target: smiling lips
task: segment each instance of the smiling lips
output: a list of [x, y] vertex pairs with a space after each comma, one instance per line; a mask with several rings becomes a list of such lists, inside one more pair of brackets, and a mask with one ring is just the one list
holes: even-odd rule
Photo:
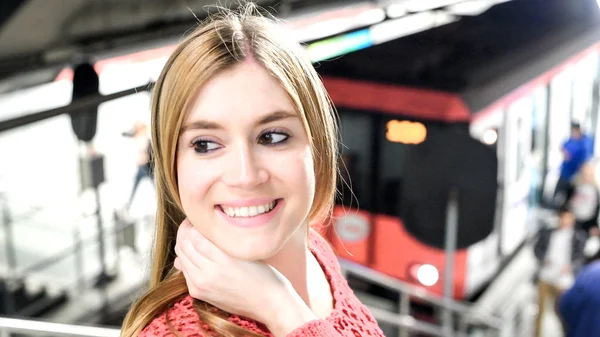
[[248, 228], [257, 227], [261, 227], [269, 223], [283, 206], [283, 199], [276, 199], [260, 198], [262, 199], [245, 200], [224, 204], [218, 205], [215, 207], [227, 222], [235, 226]]
[[272, 202], [259, 205], [255, 206], [248, 206], [236, 207], [221, 205], [221, 210], [231, 218], [246, 217], [253, 217], [262, 214], [267, 213], [273, 210], [277, 204], [277, 200], [272, 201]]

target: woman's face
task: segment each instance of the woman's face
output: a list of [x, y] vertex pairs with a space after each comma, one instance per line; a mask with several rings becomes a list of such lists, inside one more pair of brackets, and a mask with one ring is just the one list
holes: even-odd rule
[[189, 219], [206, 237], [231, 256], [246, 260], [265, 260], [275, 255], [297, 230], [306, 230], [307, 217], [313, 201], [315, 189], [314, 164], [308, 138], [301, 119], [284, 89], [263, 67], [253, 62], [246, 61], [216, 75], [201, 88], [191, 110], [185, 120], [180, 134], [176, 161], [179, 192], [184, 211]]

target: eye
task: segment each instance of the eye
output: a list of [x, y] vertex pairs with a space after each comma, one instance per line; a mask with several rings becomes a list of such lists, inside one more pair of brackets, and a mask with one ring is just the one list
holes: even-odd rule
[[278, 144], [283, 143], [288, 140], [290, 136], [288, 134], [281, 132], [264, 132], [259, 138], [259, 144], [266, 145], [274, 145]]
[[193, 141], [192, 144], [193, 147], [195, 152], [202, 154], [208, 153], [212, 151], [216, 150], [222, 147], [222, 146], [215, 142], [206, 140], [199, 139]]

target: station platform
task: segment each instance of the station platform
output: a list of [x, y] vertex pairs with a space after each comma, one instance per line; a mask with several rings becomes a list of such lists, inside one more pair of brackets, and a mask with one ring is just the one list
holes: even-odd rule
[[[9, 204], [16, 268], [8, 268], [8, 257], [4, 251], [0, 252], [0, 277], [22, 275], [28, 292], [35, 293], [44, 288], [50, 296], [66, 295], [68, 300], [60, 306], [45, 314], [43, 319], [62, 323], [90, 325], [101, 324], [118, 324], [130, 303], [139, 296], [150, 269], [150, 258], [151, 240], [153, 233], [154, 189], [149, 181], [142, 181], [131, 208], [126, 217], [122, 214], [116, 214], [134, 225], [129, 233], [129, 243], [120, 243], [115, 237], [120, 225], [115, 216], [116, 200], [121, 200], [130, 193], [130, 184], [110, 184], [100, 192], [100, 202], [104, 206], [102, 214], [104, 232], [107, 270], [117, 276], [107, 287], [97, 288], [92, 285], [100, 272], [97, 217], [92, 213], [95, 208], [94, 195], [81, 195], [77, 204], [63, 202], [74, 199], [68, 190], [56, 190], [52, 199], [39, 205], [25, 200], [11, 200]], [[526, 243], [485, 294], [485, 303], [495, 303], [506, 298], [507, 285], [515, 286], [512, 291], [528, 301], [526, 320], [521, 324], [523, 337], [533, 337], [533, 329], [537, 312], [537, 289], [530, 277], [537, 266], [530, 243]], [[543, 320], [543, 337], [562, 337], [562, 330], [558, 319], [551, 310], [546, 310]], [[395, 311], [387, 301], [356, 290], [357, 294], [369, 307]], [[552, 216], [551, 212], [539, 209], [533, 212], [532, 218], [547, 218]], [[490, 307], [473, 303], [473, 308], [482, 312], [490, 311]], [[116, 309], [107, 316], [99, 315], [108, 305]], [[45, 259], [50, 256], [56, 256], [71, 249], [70, 253], [64, 253], [62, 257], [51, 261]], [[6, 242], [6, 231], [0, 231], [0, 242]], [[79, 242], [81, 249], [76, 252], [72, 250]], [[528, 231], [534, 231], [534, 220]], [[72, 177], [63, 176], [64, 181]]]
[[[65, 304], [45, 315], [44, 319], [55, 322], [94, 325], [117, 324], [129, 304], [138, 297], [149, 272], [150, 250], [149, 245], [135, 251], [128, 247], [109, 249], [108, 257], [109, 269], [117, 275], [116, 279], [103, 289], [92, 287], [93, 279], [100, 270], [97, 244], [86, 245], [80, 257], [85, 267], [83, 280], [78, 280], [75, 268], [77, 257], [71, 256], [36, 272], [29, 273], [26, 278], [27, 290], [34, 293], [42, 287], [50, 288], [49, 293], [57, 295], [67, 291], [69, 300]], [[40, 256], [56, 252], [61, 247], [67, 247], [72, 244], [72, 236], [68, 234], [66, 221], [59, 222], [61, 212], [55, 213], [57, 222], [50, 222], [52, 213], [40, 211], [26, 221], [21, 218], [14, 227], [16, 232], [15, 241], [17, 260], [20, 266], [24, 266], [23, 271], [28, 266], [39, 264]], [[529, 242], [523, 247], [510, 264], [491, 287], [499, 283], [514, 284], [537, 268]], [[527, 320], [521, 324], [523, 337], [533, 337], [533, 328], [537, 311], [537, 288], [530, 280], [522, 282], [518, 287], [520, 296], [525, 296], [529, 302]], [[546, 310], [543, 320], [542, 337], [563, 337], [559, 320], [551, 310]], [[149, 242], [153, 229], [148, 219], [138, 212], [136, 231], [137, 242]], [[356, 290], [357, 294], [365, 304], [375, 309], [394, 310], [387, 301]], [[96, 236], [94, 219], [90, 219], [82, 225], [88, 230], [81, 230], [81, 236], [85, 239], [93, 241]], [[485, 295], [487, 303], [492, 303], [507, 295], [499, 290], [495, 294], [493, 289]], [[50, 228], [36, 225], [35, 218], [43, 217], [45, 223], [62, 223], [61, 227]], [[151, 187], [147, 186], [140, 202], [151, 202]], [[108, 316], [99, 315], [108, 304], [114, 309]], [[0, 260], [0, 265], [5, 265], [6, 260]], [[382, 328], [386, 331], [386, 324], [382, 323]], [[115, 225], [108, 222], [107, 228]], [[488, 309], [481, 307], [482, 312]], [[543, 211], [540, 216], [546, 216]], [[548, 303], [549, 308], [553, 305]]]

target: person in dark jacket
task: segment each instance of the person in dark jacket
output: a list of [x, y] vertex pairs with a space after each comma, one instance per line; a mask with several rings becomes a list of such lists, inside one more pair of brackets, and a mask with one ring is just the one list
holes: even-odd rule
[[536, 324], [536, 329], [535, 336], [539, 337], [541, 332], [541, 325], [547, 300], [551, 300], [554, 303], [560, 294], [571, 286], [574, 276], [584, 261], [584, 249], [587, 237], [584, 232], [575, 228], [575, 216], [570, 210], [564, 208], [559, 211], [559, 226], [556, 228], [543, 228], [539, 233], [536, 241], [534, 245], [534, 252], [537, 259], [540, 263], [539, 277], [538, 282], [538, 295], [539, 309]]
[[600, 254], [597, 254], [594, 261], [582, 269], [576, 278], [574, 285], [562, 295], [558, 301], [558, 310], [565, 326], [566, 333], [566, 337], [585, 337], [600, 335]]

